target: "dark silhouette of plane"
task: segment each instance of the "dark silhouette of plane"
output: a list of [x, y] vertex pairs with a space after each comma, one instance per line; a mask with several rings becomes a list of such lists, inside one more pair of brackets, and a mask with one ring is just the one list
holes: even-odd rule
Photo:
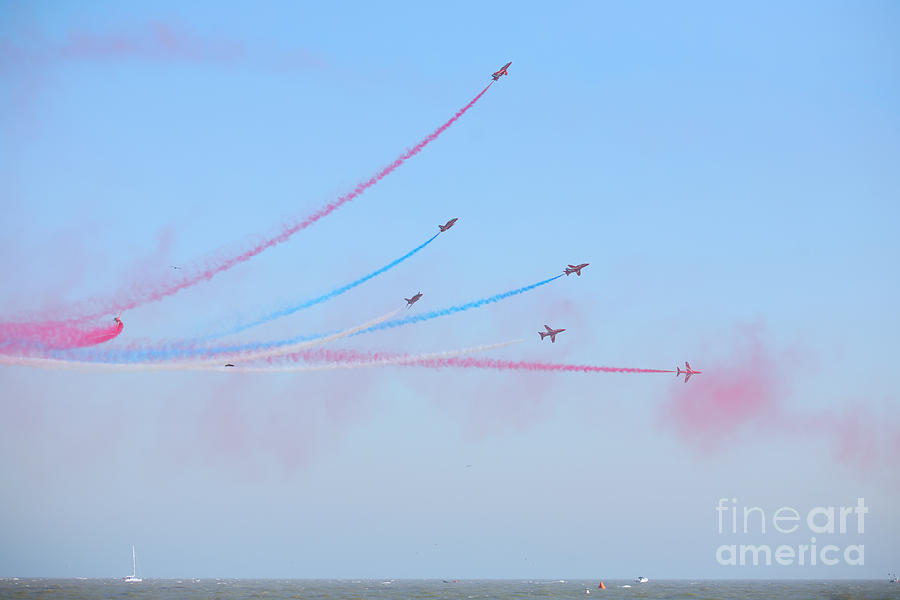
[[511, 61], [507, 63], [497, 71], [492, 74], [493, 81], [498, 81], [501, 76], [508, 75], [507, 69], [511, 65]]
[[424, 293], [420, 292], [410, 298], [405, 298], [403, 299], [407, 301], [407, 308], [411, 307], [414, 303], [418, 301], [423, 295], [423, 294]]
[[539, 336], [540, 334], [542, 341], [546, 336], [550, 336], [551, 343], [555, 343], [555, 339], [556, 335], [566, 330], [565, 328], [557, 329], [552, 329], [549, 325], [545, 325], [546, 332], [539, 331]]
[[579, 276], [581, 275], [581, 270], [585, 267], [591, 263], [582, 263], [584, 264], [575, 265], [569, 264], [567, 268], [564, 271], [567, 276], [573, 273]]
[[682, 370], [677, 367], [676, 377], [682, 374], [685, 374], [684, 382], [687, 383], [687, 382], [693, 374], [699, 374], [703, 372], [692, 370], [692, 369], [687, 361], [685, 363], [686, 369]]

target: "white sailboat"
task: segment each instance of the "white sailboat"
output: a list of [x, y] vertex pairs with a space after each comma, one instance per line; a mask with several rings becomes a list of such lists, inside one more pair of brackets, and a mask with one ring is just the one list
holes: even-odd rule
[[133, 567], [133, 571], [132, 575], [127, 576], [123, 577], [123, 581], [126, 582], [137, 583], [142, 582], [142, 578], [137, 577], [136, 571], [136, 567], [135, 548], [133, 544], [132, 549]]

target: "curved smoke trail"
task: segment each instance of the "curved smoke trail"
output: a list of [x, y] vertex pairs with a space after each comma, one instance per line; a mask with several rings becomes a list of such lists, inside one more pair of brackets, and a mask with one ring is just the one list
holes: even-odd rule
[[352, 282], [342, 286], [322, 295], [271, 313], [254, 321], [240, 325], [228, 330], [198, 338], [195, 342], [200, 342], [238, 333], [248, 329], [297, 312], [324, 302], [340, 295], [385, 272], [400, 264], [427, 246], [439, 236], [440, 232], [407, 253], [384, 266]]
[[414, 366], [430, 368], [472, 368], [505, 371], [568, 372], [593, 373], [671, 373], [675, 371], [667, 370], [553, 363], [534, 361], [515, 361], [495, 359], [457, 358], [462, 354], [471, 354], [495, 349], [519, 343], [524, 340], [514, 340], [499, 343], [429, 354], [415, 355], [381, 352], [362, 352], [348, 349], [328, 350], [304, 350], [283, 355], [271, 356], [269, 360], [281, 360], [329, 363], [316, 365], [288, 365], [233, 368], [235, 372], [289, 372], [362, 368], [384, 366]]
[[321, 336], [315, 339], [274, 348], [255, 349], [251, 351], [243, 350], [211, 354], [203, 360], [172, 362], [95, 362], [42, 357], [0, 355], [0, 364], [58, 370], [103, 371], [160, 371], [205, 370], [235, 360], [249, 361], [266, 359], [285, 353], [297, 353], [303, 349], [337, 340], [351, 335], [361, 330], [388, 319], [399, 311], [394, 311], [351, 328], [329, 335]]
[[191, 287], [250, 259], [266, 250], [289, 240], [292, 236], [320, 220], [356, 198], [422, 151], [427, 146], [434, 141], [461, 117], [484, 95], [491, 86], [491, 82], [452, 117], [442, 125], [418, 143], [366, 181], [360, 183], [350, 192], [327, 204], [302, 220], [282, 225], [281, 232], [236, 255], [210, 260], [203, 269], [178, 281], [149, 289], [134, 290], [121, 294], [119, 298], [103, 302], [91, 302], [97, 307], [77, 317], [72, 318], [73, 322], [80, 321], [126, 310], [151, 302], [158, 301]]
[[[230, 372], [257, 373], [296, 372], [351, 369], [416, 364], [421, 361], [446, 360], [459, 355], [476, 353], [488, 351], [519, 343], [524, 340], [514, 340], [504, 342], [427, 354], [413, 355], [381, 353], [362, 353], [350, 350], [343, 350], [323, 352], [301, 352], [293, 353], [289, 356], [272, 358], [286, 358], [290, 360], [301, 360], [322, 361], [330, 364], [314, 364], [249, 367], [217, 368], [217, 370], [226, 370]], [[352, 356], [352, 360], [343, 360]], [[334, 360], [339, 356], [342, 360]]]
[[[154, 361], [191, 358], [200, 355], [218, 355], [263, 350], [285, 353], [284, 348], [294, 344], [318, 340], [334, 334], [334, 332], [297, 336], [289, 339], [217, 346], [196, 346], [182, 344], [153, 347], [138, 347], [114, 349], [104, 349], [102, 353], [96, 352], [86, 360], [108, 362], [133, 362]], [[542, 281], [485, 298], [419, 315], [414, 315], [391, 321], [385, 321], [352, 333], [356, 335], [397, 327], [469, 310], [500, 301], [513, 296], [518, 295], [547, 284], [563, 276], [561, 274]], [[66, 354], [64, 358], [77, 361], [85, 358], [83, 354]]]
[[0, 352], [7, 353], [20, 353], [36, 351], [64, 350], [96, 345], [115, 339], [122, 331], [125, 325], [117, 319], [114, 325], [97, 327], [90, 329], [86, 329], [61, 322], [27, 323], [6, 323], [0, 324]]
[[500, 301], [513, 296], [518, 295], [549, 283], [561, 277], [563, 274], [526, 286], [470, 302], [418, 315], [413, 315], [397, 320], [384, 322], [361, 331], [353, 335], [358, 335], [381, 330], [398, 327], [412, 323], [420, 322], [469, 310]]
[[225, 357], [247, 361], [265, 359], [275, 356], [294, 353], [306, 348], [334, 341], [349, 336], [385, 321], [397, 314], [400, 310], [395, 310], [370, 320], [364, 323], [342, 331], [327, 335], [317, 337], [313, 339], [300, 341], [285, 345], [237, 352]]

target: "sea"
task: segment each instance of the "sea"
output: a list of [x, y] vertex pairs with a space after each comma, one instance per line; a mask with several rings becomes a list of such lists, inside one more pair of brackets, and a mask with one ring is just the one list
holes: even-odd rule
[[603, 580], [606, 589], [599, 589], [600, 580], [308, 580], [246, 579], [146, 579], [140, 583], [127, 583], [117, 579], [72, 579], [0, 578], [0, 598], [5, 599], [199, 599], [303, 599], [316, 600], [349, 599], [506, 600], [591, 598], [716, 600], [763, 599], [801, 600], [808, 599], [848, 600], [855, 599], [878, 600], [900, 598], [900, 584], [874, 580], [834, 580], [830, 581], [764, 580], [729, 581], [713, 580], [655, 580], [641, 584], [626, 580]]

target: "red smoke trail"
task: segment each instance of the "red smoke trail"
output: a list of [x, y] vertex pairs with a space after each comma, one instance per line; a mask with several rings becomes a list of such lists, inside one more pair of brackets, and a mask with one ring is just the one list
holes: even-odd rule
[[837, 410], [830, 410], [817, 413], [785, 412], [776, 424], [782, 434], [793, 437], [800, 433], [813, 438], [825, 438], [830, 442], [832, 460], [851, 465], [857, 473], [884, 477], [882, 470], [887, 469], [893, 479], [892, 483], [900, 485], [900, 474], [896, 470], [895, 460], [900, 454], [900, 422], [895, 411], [878, 411], [869, 406], [857, 402]]
[[815, 373], [815, 359], [811, 351], [800, 346], [780, 351], [766, 341], [763, 326], [742, 327], [734, 341], [732, 355], [716, 363], [707, 364], [703, 374], [691, 379], [690, 384], [672, 386], [668, 399], [659, 408], [658, 423], [671, 430], [688, 446], [702, 456], [733, 450], [735, 443], [747, 445], [766, 443], [778, 437], [795, 442], [802, 438], [823, 443], [831, 448], [831, 459], [852, 467], [856, 475], [876, 475], [883, 481], [899, 482], [895, 461], [900, 452], [900, 421], [897, 417], [896, 401], [887, 402], [880, 408], [872, 403], [855, 402], [836, 408], [817, 410], [800, 409], [791, 405], [792, 391], [804, 371]]
[[[0, 364], [59, 370], [106, 371], [178, 371], [205, 370], [220, 366], [225, 362], [249, 361], [262, 360], [284, 353], [298, 353], [307, 348], [341, 339], [393, 317], [398, 311], [396, 310], [350, 328], [325, 336], [275, 347], [267, 347], [263, 345], [226, 348], [218, 351], [209, 350], [202, 356], [195, 356], [189, 360], [132, 362], [68, 360], [57, 356], [47, 356], [38, 351], [44, 348], [31, 348], [34, 352], [4, 353], [0, 348]], [[113, 332], [99, 332], [96, 337], [108, 337]], [[93, 339], [86, 340], [93, 343]]]
[[130, 309], [143, 304], [160, 300], [199, 283], [244, 262], [268, 249], [288, 240], [295, 234], [322, 219], [359, 196], [420, 152], [429, 144], [435, 140], [472, 107], [483, 96], [493, 83], [492, 81], [475, 97], [445, 123], [368, 180], [360, 183], [350, 192], [327, 204], [301, 221], [283, 225], [281, 233], [262, 242], [238, 255], [210, 261], [202, 271], [190, 275], [175, 283], [168, 283], [154, 289], [136, 290], [117, 299], [105, 302], [91, 312], [82, 315], [79, 320], [94, 318], [108, 314]]
[[612, 373], [673, 373], [673, 370], [644, 369], [636, 368], [550, 363], [527, 361], [513, 361], [493, 359], [461, 358], [448, 358], [419, 361], [410, 364], [434, 368], [450, 367], [488, 369], [504, 371], [511, 370], [521, 370], [545, 372], [574, 372], [591, 373], [595, 372]]
[[37, 324], [24, 323], [20, 324], [14, 323], [0, 324], [0, 352], [8, 353], [35, 350], [62, 350], [97, 345], [113, 339], [121, 333], [124, 327], [123, 323], [117, 320], [114, 325], [87, 329], [76, 327], [66, 323], [54, 322], [48, 322]]
[[751, 424], [758, 426], [775, 422], [781, 410], [786, 384], [783, 370], [795, 366], [790, 356], [775, 356], [763, 345], [761, 327], [748, 327], [741, 332], [733, 357], [718, 364], [707, 365], [709, 372], [699, 376], [688, 384], [674, 387], [667, 402], [660, 407], [660, 423], [673, 430], [688, 443], [703, 451], [716, 449]]
[[[510, 370], [521, 370], [551, 372], [580, 372], [589, 373], [593, 372], [614, 373], [674, 373], [672, 370], [647, 369], [585, 365], [577, 365], [528, 361], [512, 361], [495, 359], [461, 358], [454, 357], [418, 359], [410, 356], [410, 361], [394, 363], [403, 366], [419, 366], [433, 368], [443, 368], [448, 367], [490, 369], [503, 371]], [[392, 360], [401, 361], [409, 355], [380, 352], [361, 352], [353, 350], [315, 350], [295, 353], [273, 359], [286, 358], [290, 360], [297, 360], [346, 363], [363, 362], [383, 360]]]

